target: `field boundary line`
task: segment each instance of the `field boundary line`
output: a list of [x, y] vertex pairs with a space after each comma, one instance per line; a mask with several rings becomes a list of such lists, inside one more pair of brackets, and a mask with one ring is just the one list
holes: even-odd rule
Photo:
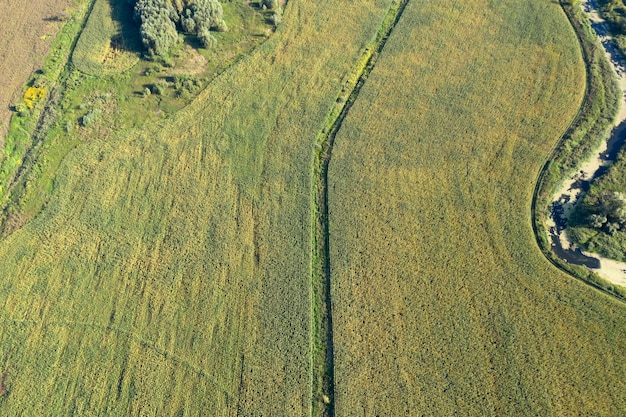
[[[330, 245], [328, 191], [328, 171], [336, 136], [342, 126], [343, 122], [358, 96], [369, 75], [374, 68], [382, 51], [410, 0], [393, 0], [390, 5], [375, 35], [365, 48], [353, 69], [346, 77], [344, 85], [331, 108], [324, 124], [316, 138], [312, 163], [311, 188], [312, 219], [311, 230], [312, 249], [311, 264], [311, 373], [312, 398], [311, 415], [335, 416], [334, 381], [334, 352], [332, 314]], [[317, 369], [324, 369], [322, 376], [317, 374]]]

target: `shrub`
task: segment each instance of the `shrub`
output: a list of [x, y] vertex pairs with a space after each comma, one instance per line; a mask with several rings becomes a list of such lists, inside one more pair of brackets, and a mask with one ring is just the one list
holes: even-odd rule
[[277, 26], [282, 22], [282, 9], [280, 7], [270, 16], [269, 20], [272, 25]]
[[276, 9], [278, 6], [278, 1], [276, 0], [262, 0], [261, 2], [261, 6], [268, 9]]
[[45, 89], [33, 86], [28, 88], [24, 94], [24, 103], [28, 109], [33, 109], [35, 102], [40, 99], [44, 97], [45, 93]]
[[169, 85], [166, 80], [162, 79], [161, 79], [151, 86], [151, 92], [154, 94], [161, 95], [165, 92]]
[[208, 49], [214, 47], [217, 43], [217, 41], [211, 34], [208, 30], [203, 30], [197, 34], [198, 38], [202, 44], [204, 48]]
[[79, 119], [79, 124], [83, 127], [87, 127], [91, 125], [97, 121], [100, 116], [102, 112], [100, 109], [93, 109]]

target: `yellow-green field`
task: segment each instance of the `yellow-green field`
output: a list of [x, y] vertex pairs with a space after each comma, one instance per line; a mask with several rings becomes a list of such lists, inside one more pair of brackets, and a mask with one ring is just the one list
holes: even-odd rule
[[[470, 415], [618, 415], [626, 413], [625, 306], [555, 270], [542, 255], [532, 235], [530, 201], [540, 167], [577, 110], [584, 91], [584, 67], [575, 35], [558, 5], [548, 0], [502, 1], [411, 0], [354, 102], [351, 92], [397, 6], [392, 0], [372, 2], [290, 0], [278, 31], [250, 53], [250, 48], [268, 37], [267, 29], [248, 42], [249, 29], [266, 27], [257, 15], [251, 24], [237, 8], [225, 8], [241, 29], [222, 34], [216, 50], [230, 62], [242, 50], [248, 51], [182, 110], [153, 111], [163, 98], [135, 93], [143, 81], [129, 72], [108, 78], [70, 73], [63, 112], [70, 122], [83, 114], [91, 96], [107, 95], [117, 106], [92, 127], [52, 128], [55, 135], [43, 139], [41, 169], [45, 193], [26, 183], [22, 209], [29, 219], [45, 204], [40, 213], [0, 242], [0, 415], [225, 416], [318, 416], [334, 409], [337, 416]], [[335, 389], [325, 399], [319, 360], [320, 306], [311, 289], [320, 287], [316, 246], [317, 187], [324, 184], [314, 166], [319, 140], [331, 126], [340, 126], [330, 164], [328, 189], [334, 350], [323, 360], [334, 365]], [[332, 124], [347, 99], [353, 106], [342, 124]], [[219, 45], [238, 45], [231, 55]], [[222, 67], [208, 59], [207, 71]], [[55, 148], [56, 139], [73, 143]]]
[[355, 64], [364, 45], [374, 36], [389, 4], [363, 5], [336, 0], [322, 4], [294, 0], [286, 9], [283, 23], [273, 37], [214, 81], [192, 105], [175, 116], [142, 129], [129, 130], [104, 139], [92, 138], [65, 158], [56, 179], [54, 195], [42, 213], [0, 244], [0, 341], [0, 372], [6, 372], [7, 393], [0, 401], [2, 415], [71, 415], [169, 415], [308, 415], [311, 409], [310, 322], [310, 177], [313, 142], [330, 109], [344, 77]]
[[462, 415], [620, 415], [626, 413], [625, 306], [555, 270], [537, 249], [530, 222], [530, 207], [534, 184], [543, 162], [577, 110], [584, 90], [584, 68], [575, 36], [558, 4], [544, 0], [491, 2], [411, 1], [338, 135], [330, 167], [329, 187], [336, 410], [337, 416]]

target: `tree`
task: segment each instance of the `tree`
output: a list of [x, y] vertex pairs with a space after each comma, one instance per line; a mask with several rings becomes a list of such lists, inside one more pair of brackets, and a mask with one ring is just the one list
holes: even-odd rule
[[589, 223], [593, 228], [601, 229], [609, 234], [613, 234], [621, 229], [626, 228], [626, 202], [623, 194], [618, 192], [603, 191], [597, 198], [594, 213], [589, 216]]
[[216, 42], [215, 38], [209, 33], [210, 30], [227, 31], [227, 26], [223, 18], [223, 10], [221, 4], [218, 0], [129, 0], [129, 4], [134, 4], [134, 12], [136, 20], [140, 22], [140, 33], [143, 44], [151, 55], [164, 56], [179, 40], [177, 28], [186, 33], [195, 34], [205, 47], [212, 47]]
[[213, 29], [222, 32], [227, 30], [226, 24], [223, 18], [223, 9], [220, 2], [217, 0], [195, 0], [189, 8], [196, 24], [197, 34], [198, 34], [202, 31]]
[[595, 228], [602, 228], [602, 227], [607, 221], [607, 217], [599, 214], [592, 214], [589, 219], [590, 221], [591, 226]]
[[178, 35], [175, 23], [180, 18], [168, 0], [138, 0], [135, 5], [135, 17], [140, 23], [140, 33], [143, 44], [151, 55], [165, 55], [178, 41]]

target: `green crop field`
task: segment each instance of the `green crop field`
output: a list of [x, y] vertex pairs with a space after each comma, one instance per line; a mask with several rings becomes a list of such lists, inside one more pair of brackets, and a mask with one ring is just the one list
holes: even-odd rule
[[329, 188], [336, 411], [340, 416], [453, 415], [622, 415], [625, 411], [626, 381], [625, 306], [555, 270], [537, 249], [530, 221], [531, 198], [540, 167], [576, 112], [584, 90], [584, 69], [576, 37], [558, 4], [542, 0], [489, 2], [411, 1], [337, 136], [330, 167]]
[[[277, 28], [259, 2], [223, 2], [228, 32], [216, 33], [217, 46], [197, 51], [189, 38], [160, 61], [141, 61], [124, 72], [104, 52], [128, 15], [107, 15], [127, 0], [97, 0], [75, 48], [66, 39], [63, 51], [81, 71], [65, 65], [45, 79], [56, 100], [41, 98], [34, 112], [14, 116], [14, 129], [21, 132], [19, 150], [5, 149], [2, 191], [4, 235], [0, 241], [0, 416], [184, 416], [617, 415], [626, 413], [625, 306], [558, 271], [542, 256], [531, 231], [531, 199], [540, 167], [576, 113], [585, 89], [585, 68], [574, 31], [559, 6], [549, 0], [363, 2], [290, 0]], [[50, 115], [42, 124], [37, 111]]]
[[320, 4], [295, 0], [286, 7], [283, 23], [270, 39], [213, 81], [191, 105], [171, 118], [86, 140], [62, 161], [51, 198], [44, 210], [32, 221], [6, 238], [0, 246], [0, 305], [2, 309], [0, 329], [0, 371], [5, 374], [8, 393], [0, 401], [3, 415], [72, 415], [189, 415], [308, 415], [311, 409], [310, 294], [310, 177], [314, 138], [333, 104], [345, 76], [356, 63], [365, 44], [374, 36], [389, 4], [384, 2], [367, 6], [336, 1]]

